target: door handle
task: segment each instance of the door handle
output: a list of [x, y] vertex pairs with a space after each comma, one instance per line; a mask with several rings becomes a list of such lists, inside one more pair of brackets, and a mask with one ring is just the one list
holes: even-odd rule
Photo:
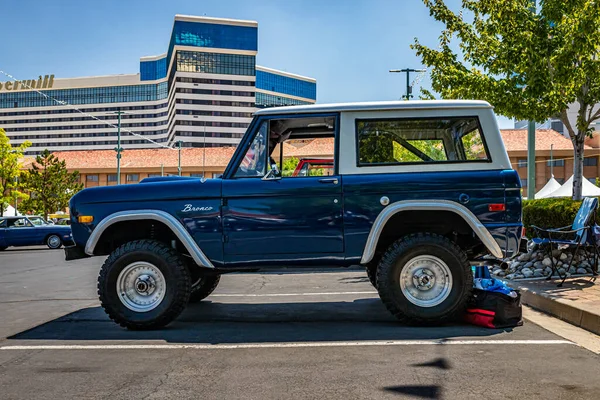
[[338, 178], [323, 178], [318, 180], [320, 181], [318, 182], [323, 183], [338, 184]]

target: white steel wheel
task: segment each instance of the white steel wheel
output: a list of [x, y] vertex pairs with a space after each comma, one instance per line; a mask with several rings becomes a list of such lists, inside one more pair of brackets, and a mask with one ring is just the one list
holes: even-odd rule
[[117, 295], [124, 306], [133, 311], [141, 313], [150, 311], [159, 306], [165, 297], [166, 289], [166, 282], [164, 276], [158, 267], [146, 261], [136, 261], [126, 266], [120, 273], [117, 279], [116, 284]]
[[447, 264], [439, 258], [431, 255], [420, 255], [409, 260], [402, 270], [399, 281], [401, 290], [406, 299], [416, 306], [429, 308], [437, 306], [447, 299], [452, 289], [452, 274]]

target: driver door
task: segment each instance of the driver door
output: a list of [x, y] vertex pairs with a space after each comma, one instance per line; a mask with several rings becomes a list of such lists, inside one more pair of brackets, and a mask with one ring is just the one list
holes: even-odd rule
[[222, 209], [224, 240], [224, 249], [226, 261], [235, 262], [251, 256], [267, 259], [293, 260], [302, 258], [340, 255], [344, 252], [341, 177], [335, 173], [329, 176], [277, 177], [271, 179], [263, 179], [268, 172], [271, 158], [269, 154], [269, 120], [264, 120], [258, 127], [253, 138], [246, 146], [244, 156], [230, 178], [223, 180], [223, 205]]

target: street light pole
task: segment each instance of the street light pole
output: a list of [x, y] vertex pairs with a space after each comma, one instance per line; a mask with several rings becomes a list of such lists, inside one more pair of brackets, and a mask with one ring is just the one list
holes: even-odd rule
[[[530, 120], [528, 123], [528, 127], [527, 144], [528, 148], [527, 157], [527, 198], [530, 200], [535, 198], [536, 180], [536, 176], [535, 149], [535, 121]], [[535, 13], [536, 11], [536, 0], [531, 0], [531, 5], [530, 10]]]
[[116, 156], [117, 160], [117, 185], [121, 185], [121, 174], [120, 167], [121, 153], [123, 149], [121, 147], [121, 115], [126, 113], [120, 110], [115, 112], [114, 113], [118, 115], [118, 119], [117, 136], [118, 134], [117, 146], [115, 150], [117, 154]]
[[181, 157], [182, 141], [180, 140], [177, 142], [178, 146], [178, 176], [181, 176]]
[[406, 95], [402, 96], [405, 100], [409, 100], [413, 97], [412, 94], [412, 88], [410, 84], [409, 75], [410, 77], [410, 72], [426, 72], [426, 70], [424, 69], [417, 69], [405, 68], [407, 69], [403, 69], [389, 70], [389, 72], [394, 73], [400, 73], [405, 72], [406, 74]]

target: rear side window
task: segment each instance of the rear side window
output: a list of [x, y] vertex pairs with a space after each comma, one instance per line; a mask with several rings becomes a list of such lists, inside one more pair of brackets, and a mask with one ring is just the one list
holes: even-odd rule
[[358, 160], [358, 166], [383, 165], [393, 165], [427, 163], [486, 162], [491, 161], [489, 154], [482, 135], [480, 125], [477, 117], [446, 117], [448, 118], [388, 119], [361, 119], [356, 121]]

